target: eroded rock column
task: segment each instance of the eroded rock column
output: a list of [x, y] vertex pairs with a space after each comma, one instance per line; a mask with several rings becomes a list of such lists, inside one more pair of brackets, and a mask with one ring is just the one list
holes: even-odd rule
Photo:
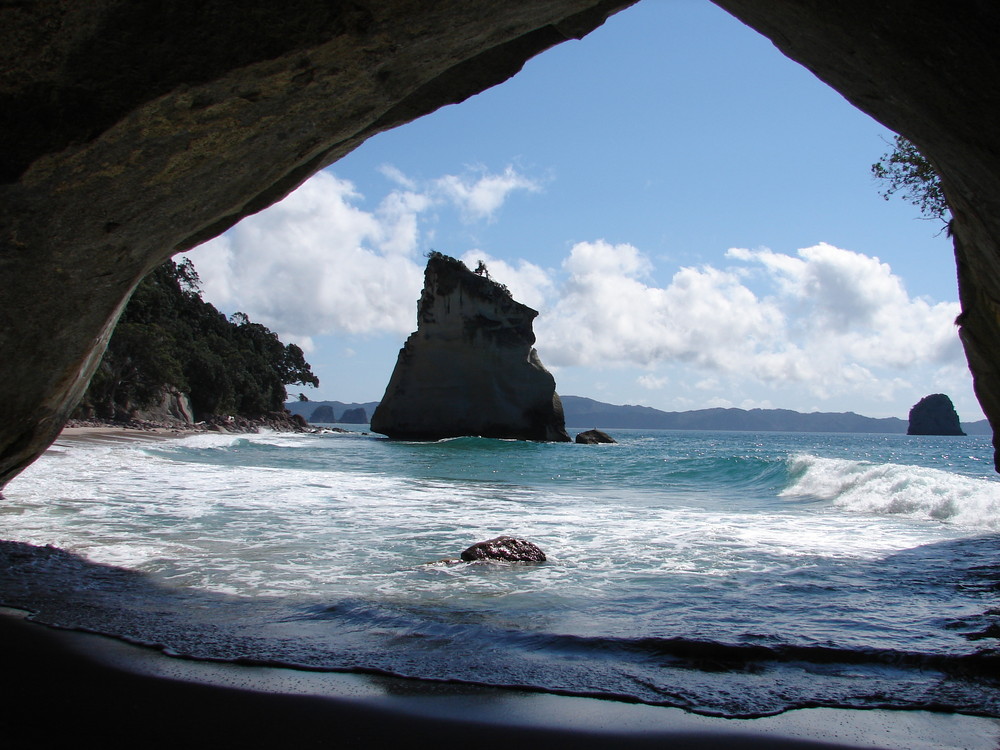
[[435, 252], [428, 260], [423, 291], [418, 306], [418, 328], [404, 344], [384, 395], [371, 420], [372, 430], [396, 439], [431, 440], [464, 436], [564, 442], [571, 440], [565, 430], [563, 412], [552, 375], [544, 368], [533, 346], [536, 340], [531, 325], [538, 312], [514, 300], [506, 288], [483, 275], [474, 274], [462, 262]]

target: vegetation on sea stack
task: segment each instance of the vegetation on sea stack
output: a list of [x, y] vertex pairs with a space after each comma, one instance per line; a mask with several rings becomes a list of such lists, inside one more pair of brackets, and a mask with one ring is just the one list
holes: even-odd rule
[[299, 346], [283, 344], [273, 332], [239, 312], [228, 318], [200, 296], [200, 281], [191, 261], [185, 259], [179, 263], [169, 260], [157, 268], [140, 283], [121, 316], [105, 354], [75, 415], [124, 420], [135, 411], [160, 403], [166, 390], [175, 390], [188, 395], [196, 417], [200, 419], [217, 413], [255, 418], [269, 412], [282, 410], [288, 384], [319, 385]]

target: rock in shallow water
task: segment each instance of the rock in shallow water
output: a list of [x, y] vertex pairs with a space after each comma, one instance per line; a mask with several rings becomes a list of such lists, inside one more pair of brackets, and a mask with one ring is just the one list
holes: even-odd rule
[[604, 432], [596, 429], [592, 429], [578, 434], [574, 441], [579, 444], [613, 444], [617, 442], [611, 436]]
[[965, 432], [961, 428], [959, 417], [950, 398], [944, 394], [932, 394], [923, 398], [910, 409], [907, 435], [946, 435], [964, 436]]
[[461, 559], [468, 562], [480, 560], [488, 560], [510, 562], [546, 562], [546, 557], [543, 551], [533, 543], [523, 540], [508, 536], [500, 536], [495, 538], [472, 545], [461, 553]]

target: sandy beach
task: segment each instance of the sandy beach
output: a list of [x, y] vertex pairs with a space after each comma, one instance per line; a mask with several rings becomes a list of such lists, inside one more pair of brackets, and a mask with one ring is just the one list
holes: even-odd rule
[[57, 442], [75, 442], [82, 441], [95, 443], [143, 441], [169, 439], [173, 439], [197, 433], [198, 430], [167, 427], [154, 427], [142, 429], [137, 429], [113, 426], [67, 426], [60, 432]]
[[[862, 711], [805, 709], [753, 720], [728, 720], [688, 714], [680, 710], [577, 697], [361, 675], [308, 672], [278, 668], [195, 662], [167, 657], [155, 651], [96, 635], [58, 630], [28, 622], [19, 610], [1, 609], [0, 636], [6, 645], [4, 664], [4, 737], [43, 745], [92, 738], [106, 742], [137, 742], [143, 746], [194, 745], [298, 746], [316, 744], [356, 747], [403, 740], [415, 747], [475, 745], [480, 748], [538, 747], [543, 748], [727, 748], [995, 748], [1000, 737], [1000, 721], [925, 712]], [[43, 705], [48, 722], [41, 723], [35, 712]]]

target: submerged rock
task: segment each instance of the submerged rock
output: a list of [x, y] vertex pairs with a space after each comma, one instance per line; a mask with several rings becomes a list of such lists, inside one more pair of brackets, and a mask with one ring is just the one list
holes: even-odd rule
[[533, 543], [523, 540], [508, 536], [500, 536], [495, 538], [472, 545], [461, 553], [461, 559], [468, 562], [480, 560], [487, 560], [509, 562], [543, 562], [547, 560], [543, 551]]
[[470, 271], [461, 261], [433, 252], [426, 265], [424, 289], [418, 304], [418, 327], [402, 348], [384, 396], [371, 418], [372, 430], [396, 439], [427, 440], [464, 436], [568, 442], [562, 408], [552, 375], [544, 368], [535, 351], [532, 323], [538, 312], [514, 300], [506, 288], [490, 279], [484, 270], [481, 275]]
[[618, 442], [605, 432], [596, 429], [592, 429], [578, 434], [574, 441], [579, 444], [613, 444]]
[[907, 435], [965, 435], [961, 428], [960, 420], [949, 397], [944, 394], [932, 394], [923, 398], [910, 409]]

